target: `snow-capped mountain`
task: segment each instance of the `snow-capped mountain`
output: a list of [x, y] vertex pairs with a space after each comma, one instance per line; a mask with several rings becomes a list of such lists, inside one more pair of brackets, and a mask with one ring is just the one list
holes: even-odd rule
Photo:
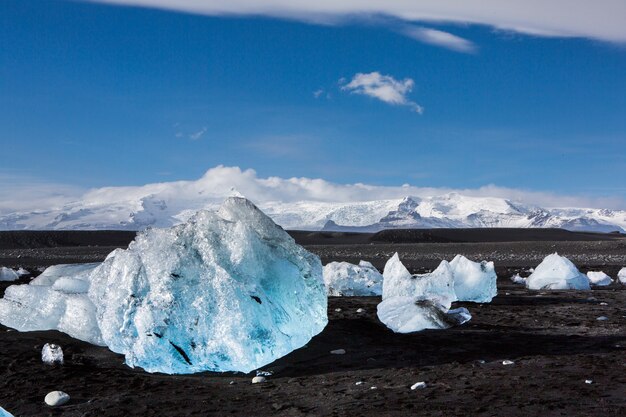
[[[308, 201], [294, 202], [260, 202], [259, 207], [286, 229], [349, 231], [375, 231], [392, 228], [465, 228], [469, 227], [562, 228], [570, 230], [608, 232], [626, 230], [626, 211], [576, 208], [549, 209], [512, 202], [504, 198], [463, 196], [454, 192], [430, 197], [417, 197], [344, 203]], [[138, 230], [148, 227], [165, 227], [180, 223], [200, 209], [215, 209], [223, 198], [191, 189], [182, 183], [179, 194], [169, 188], [162, 190], [149, 189], [149, 195], [134, 192], [115, 199], [96, 194], [82, 200], [66, 204], [54, 209], [10, 213], [0, 217], [0, 229], [7, 230], [34, 229], [115, 229]]]

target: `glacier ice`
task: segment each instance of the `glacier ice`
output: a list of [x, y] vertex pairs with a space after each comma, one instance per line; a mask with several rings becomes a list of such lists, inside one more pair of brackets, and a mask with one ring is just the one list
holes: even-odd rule
[[1, 268], [0, 266], [0, 281], [14, 281], [18, 279], [19, 279], [20, 275], [14, 270], [10, 268], [2, 266]]
[[141, 367], [150, 372], [185, 373], [204, 371], [238, 371], [247, 372], [260, 367], [304, 345], [327, 325], [327, 297], [319, 258], [298, 245], [287, 233], [245, 198], [230, 197], [217, 212], [200, 211], [186, 223], [169, 229], [151, 229], [140, 234], [127, 250], [116, 250], [92, 274], [92, 283], [89, 294], [97, 309], [97, 317], [104, 341], [111, 350], [124, 354], [128, 365]]
[[327, 325], [327, 297], [319, 258], [298, 245], [287, 233], [246, 199], [233, 197], [225, 200], [218, 212], [200, 211], [185, 223], [169, 229], [149, 229], [139, 234], [126, 250], [114, 250], [102, 264], [51, 267], [29, 284], [9, 287], [0, 303], [0, 323], [24, 331], [56, 328], [79, 339], [107, 346], [114, 351], [125, 355], [127, 365], [143, 367], [147, 372], [188, 373], [204, 371], [252, 371], [304, 345]]
[[518, 273], [517, 273], [510, 277], [512, 282], [517, 284], [521, 284], [525, 285], [527, 280], [528, 279], [523, 277]]
[[456, 300], [456, 295], [454, 291], [454, 280], [452, 268], [448, 262], [444, 260], [440, 264], [433, 272], [425, 274], [418, 274], [412, 275], [400, 261], [398, 253], [396, 253], [386, 262], [383, 273], [383, 287], [382, 296], [383, 300], [389, 298], [398, 296], [411, 297], [420, 297], [437, 302], [446, 309], [450, 308], [452, 302]]
[[49, 267], [40, 275], [28, 284], [11, 286], [6, 289], [4, 298], [0, 299], [0, 324], [22, 331], [50, 330], [55, 329], [68, 334], [72, 337], [98, 345], [104, 345], [98, 326], [95, 307], [87, 294], [91, 273], [100, 263], [90, 263], [88, 264], [58, 265]]
[[565, 257], [559, 256], [557, 252], [545, 257], [541, 263], [537, 266], [532, 274], [527, 278], [526, 283], [527, 288], [535, 290], [545, 289], [560, 290], [568, 289], [585, 290], [590, 290], [589, 280], [586, 275], [582, 274], [572, 262]]
[[468, 310], [464, 308], [450, 310], [435, 301], [421, 297], [399, 296], [394, 296], [383, 300], [377, 307], [377, 316], [387, 327], [397, 333], [410, 333], [428, 329], [445, 329], [455, 325], [464, 323], [471, 318]]
[[0, 406], [0, 417], [14, 417], [13, 415]]
[[461, 255], [458, 255], [449, 263], [453, 273], [454, 285], [454, 290], [457, 301], [466, 301], [480, 303], [489, 303], [497, 294], [497, 277], [493, 262], [474, 262]]
[[618, 279], [622, 284], [626, 284], [626, 267], [623, 267], [618, 273]]
[[359, 265], [355, 265], [347, 262], [331, 262], [324, 266], [323, 271], [324, 280], [328, 291], [328, 295], [333, 296], [378, 296], [382, 294], [383, 275], [370, 263], [365, 261], [360, 261]]
[[606, 286], [611, 285], [613, 281], [610, 276], [605, 273], [601, 271], [590, 271], [586, 273], [591, 285], [600, 286]]
[[472, 318], [468, 310], [463, 308], [450, 311], [451, 303], [457, 299], [454, 290], [454, 280], [453, 269], [447, 261], [442, 261], [436, 270], [428, 274], [420, 274], [412, 275], [401, 262], [397, 253], [387, 261], [383, 273], [383, 288], [382, 301], [377, 308], [377, 316], [388, 328], [398, 333], [407, 333], [419, 331], [426, 329], [444, 329], [454, 325], [461, 324]]
[[62, 365], [64, 362], [64, 357], [63, 352], [61, 347], [55, 344], [46, 343], [42, 349], [42, 362], [48, 365], [53, 365], [57, 364]]

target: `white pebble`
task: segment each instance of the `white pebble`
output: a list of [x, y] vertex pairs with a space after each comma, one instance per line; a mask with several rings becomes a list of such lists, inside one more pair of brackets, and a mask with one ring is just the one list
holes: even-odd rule
[[512, 365], [516, 362], [509, 360], [504, 360], [503, 362], [502, 360], [502, 365]]
[[344, 349], [338, 349], [330, 351], [331, 354], [340, 355], [342, 355], [346, 353], [346, 350]]
[[46, 395], [44, 400], [47, 405], [54, 407], [61, 406], [65, 404], [70, 401], [70, 397], [67, 393], [60, 391], [52, 391]]
[[266, 382], [266, 378], [263, 376], [255, 376], [252, 380], [252, 384], [262, 383]]
[[42, 360], [44, 364], [51, 365], [63, 365], [64, 361], [64, 357], [63, 352], [61, 347], [55, 344], [46, 343], [42, 349]]
[[420, 382], [418, 382], [411, 386], [411, 390], [422, 389], [426, 388], [427, 386], [426, 382], [422, 381]]

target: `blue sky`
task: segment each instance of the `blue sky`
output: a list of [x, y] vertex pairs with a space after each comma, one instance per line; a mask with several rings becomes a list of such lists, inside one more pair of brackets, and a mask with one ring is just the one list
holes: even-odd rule
[[[626, 199], [626, 41], [593, 32], [575, 37], [529, 35], [518, 30], [497, 30], [491, 25], [476, 25], [460, 22], [436, 23], [378, 16], [318, 24], [294, 17], [204, 15], [80, 2], [5, 0], [0, 4], [0, 146], [3, 154], [0, 181], [26, 184], [44, 181], [80, 188], [125, 185], [198, 178], [208, 169], [220, 164], [255, 169], [259, 176], [323, 178], [332, 182], [465, 188], [476, 188], [487, 184], [572, 195], [605, 196]], [[397, 104], [349, 85], [361, 74], [375, 73], [408, 87]], [[437, 46], [426, 35], [446, 33], [463, 39], [445, 37]], [[423, 36], [407, 36], [407, 30], [417, 28]]]

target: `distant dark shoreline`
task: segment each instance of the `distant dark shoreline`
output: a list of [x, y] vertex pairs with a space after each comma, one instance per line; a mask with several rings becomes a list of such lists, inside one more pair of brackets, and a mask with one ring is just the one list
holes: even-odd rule
[[[603, 241], [626, 240], [626, 235], [617, 233], [571, 232], [563, 229], [517, 228], [465, 228], [461, 229], [391, 229], [374, 233], [307, 231], [291, 230], [287, 232], [301, 245], [328, 245], [383, 243], [467, 243], [496, 242]], [[27, 231], [0, 231], [0, 249], [26, 249], [68, 247], [126, 247], [135, 237], [137, 232], [112, 230], [93, 231], [59, 230], [49, 231], [45, 230], [39, 231], [25, 230]]]

